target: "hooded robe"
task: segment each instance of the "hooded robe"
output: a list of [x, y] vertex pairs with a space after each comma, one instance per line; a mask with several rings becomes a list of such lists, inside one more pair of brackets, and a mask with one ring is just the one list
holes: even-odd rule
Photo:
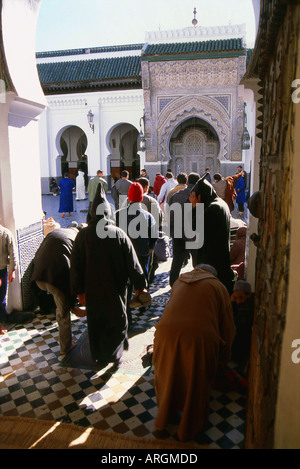
[[208, 416], [211, 387], [217, 373], [220, 361], [225, 363], [230, 357], [230, 351], [235, 333], [235, 327], [230, 299], [227, 291], [223, 284], [210, 272], [202, 268], [196, 267], [193, 271], [182, 274], [173, 285], [170, 297], [161, 319], [156, 326], [154, 341], [153, 359], [156, 395], [158, 410], [155, 426], [157, 430], [165, 429], [173, 412], [182, 412], [181, 418], [177, 433], [179, 440], [184, 441], [194, 438], [203, 427]]
[[[130, 278], [136, 289], [145, 289], [145, 278], [132, 244], [128, 236], [110, 221], [111, 207], [106, 198], [102, 183], [97, 186], [97, 192], [93, 202], [91, 213], [92, 217], [87, 226], [80, 231], [76, 239], [72, 250], [70, 275], [71, 279], [71, 291], [76, 295], [85, 293], [89, 342], [92, 359], [104, 365], [120, 359], [124, 349], [128, 348], [128, 321], [126, 311], [127, 280]], [[96, 231], [98, 222], [103, 226], [107, 237], [99, 236]], [[96, 215], [96, 208], [101, 204], [103, 215]]]
[[70, 306], [74, 306], [74, 302], [75, 298], [72, 298], [70, 290], [70, 259], [73, 245], [78, 234], [78, 229], [74, 227], [69, 228], [57, 228], [47, 234], [36, 253], [33, 262], [33, 272], [31, 278], [31, 282], [41, 281], [51, 284], [63, 292], [66, 298], [70, 299]]
[[[225, 201], [218, 196], [213, 187], [204, 177], [196, 183], [190, 192], [195, 192], [198, 197], [199, 193], [201, 197], [200, 203], [204, 203], [204, 241], [203, 246], [197, 251], [197, 264], [208, 264], [213, 266], [217, 271], [218, 277], [228, 290], [230, 295], [232, 291], [234, 279], [234, 274], [231, 268], [230, 261], [230, 212], [228, 206]], [[193, 213], [193, 227], [195, 230], [196, 224], [196, 211], [194, 208]]]

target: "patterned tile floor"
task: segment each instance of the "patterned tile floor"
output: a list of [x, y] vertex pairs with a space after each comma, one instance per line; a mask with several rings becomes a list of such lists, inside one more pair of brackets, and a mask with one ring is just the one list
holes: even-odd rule
[[[53, 315], [44, 316], [37, 314], [32, 322], [12, 327], [8, 334], [0, 337], [0, 415], [32, 417], [73, 423], [87, 427], [92, 426], [99, 429], [143, 437], [176, 438], [176, 425], [171, 425], [163, 432], [156, 432], [154, 425], [157, 409], [155, 394], [153, 367], [133, 366], [124, 366], [117, 370], [110, 367], [100, 370], [66, 366], [59, 352], [57, 324]], [[211, 396], [209, 421], [205, 434], [194, 438], [197, 443], [208, 444], [211, 448], [237, 449], [243, 447], [246, 397], [238, 392], [223, 393], [214, 389]], [[143, 313], [133, 311], [133, 336], [129, 343], [129, 353], [135, 337], [140, 333], [138, 353], [141, 359], [153, 336], [155, 324], [161, 315], [169, 295], [168, 273], [170, 261], [160, 265], [151, 289], [153, 304]], [[86, 320], [72, 316], [72, 329], [75, 339], [79, 340], [86, 329]], [[56, 214], [50, 212], [48, 205], [47, 218]], [[130, 365], [129, 357], [126, 365]]]

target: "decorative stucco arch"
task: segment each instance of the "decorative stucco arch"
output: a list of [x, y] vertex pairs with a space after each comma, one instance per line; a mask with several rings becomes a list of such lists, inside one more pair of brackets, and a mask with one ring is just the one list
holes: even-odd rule
[[129, 122], [124, 121], [120, 121], [112, 126], [113, 127], [110, 127], [106, 134], [105, 139], [106, 145], [109, 152], [112, 153], [113, 149], [111, 148], [111, 144], [110, 139], [115, 129], [119, 128], [120, 126], [126, 128], [126, 126], [134, 128], [137, 132], [138, 134], [138, 130], [137, 127], [133, 124]]
[[87, 139], [87, 147], [86, 151], [88, 151], [88, 137], [84, 129], [77, 124], [68, 124], [58, 129], [60, 130], [56, 133], [55, 140], [55, 145], [59, 156], [60, 155], [62, 154], [61, 143], [61, 138], [65, 131], [70, 128], [73, 127], [75, 127], [81, 130], [86, 135]]
[[229, 114], [225, 108], [214, 98], [207, 96], [188, 95], [174, 100], [164, 108], [163, 112], [159, 115], [157, 130], [158, 160], [167, 162], [170, 157], [169, 152], [169, 142], [174, 130], [182, 121], [191, 117], [197, 117], [206, 121], [214, 128], [218, 136], [220, 144], [220, 149], [218, 157], [219, 161], [228, 161], [230, 152], [230, 134], [231, 126]]

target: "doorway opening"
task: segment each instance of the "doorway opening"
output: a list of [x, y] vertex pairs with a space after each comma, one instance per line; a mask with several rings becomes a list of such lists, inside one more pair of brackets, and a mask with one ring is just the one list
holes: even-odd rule
[[78, 170], [81, 169], [84, 173], [85, 182], [86, 188], [88, 183], [88, 158], [86, 153], [87, 145], [87, 137], [84, 131], [80, 128], [76, 126], [71, 126], [65, 129], [60, 138], [60, 146], [62, 151], [61, 164], [61, 173], [63, 176], [66, 172], [71, 179], [75, 180], [78, 174]]
[[123, 170], [127, 170], [129, 173], [129, 178], [134, 179], [138, 177], [140, 173], [140, 159], [137, 150], [137, 144], [138, 130], [133, 125], [126, 123], [120, 123], [112, 130], [109, 136], [110, 160], [110, 174], [113, 182], [120, 178]]
[[172, 171], [175, 176], [182, 172], [189, 174], [193, 172], [197, 173], [201, 175], [205, 172], [206, 168], [209, 168], [212, 174], [220, 171], [220, 164], [218, 157], [220, 150], [220, 142], [216, 131], [209, 123], [204, 120], [197, 117], [191, 117], [180, 123], [173, 131], [169, 144], [169, 150], [171, 158], [169, 165]]

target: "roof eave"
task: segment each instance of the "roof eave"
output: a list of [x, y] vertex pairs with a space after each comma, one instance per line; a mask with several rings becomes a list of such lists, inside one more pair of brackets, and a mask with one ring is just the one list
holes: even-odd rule
[[243, 56], [247, 53], [246, 49], [235, 51], [216, 52], [194, 53], [176, 54], [172, 55], [168, 54], [157, 55], [145, 55], [141, 56], [141, 61], [155, 62], [162, 61], [192, 60], [210, 59], [215, 58], [232, 58], [236, 57]]
[[41, 83], [42, 89], [46, 94], [53, 93], [63, 92], [68, 91], [80, 92], [89, 90], [94, 91], [100, 89], [107, 88], [136, 87], [134, 88], [140, 87], [141, 89], [142, 85], [141, 78], [139, 77], [137, 78], [128, 78], [111, 80], [91, 81], [74, 82], [62, 83]]

